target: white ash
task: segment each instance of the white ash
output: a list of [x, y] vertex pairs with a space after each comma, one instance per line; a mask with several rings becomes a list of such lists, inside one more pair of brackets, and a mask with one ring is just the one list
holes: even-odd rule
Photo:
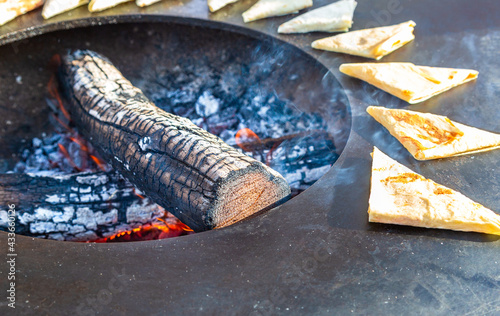
[[67, 202], [67, 200], [65, 196], [57, 195], [59, 194], [55, 194], [53, 195], [47, 195], [47, 197], [45, 201], [52, 204], [58, 204]]
[[97, 187], [102, 185], [109, 181], [106, 175], [90, 175], [88, 176], [78, 176], [76, 179], [77, 182], [81, 184], [85, 184]]
[[146, 137], [140, 138], [138, 142], [138, 144], [142, 151], [147, 151], [149, 149], [152, 142], [151, 137], [147, 136]]
[[89, 114], [96, 118], [96, 119], [100, 120], [101, 118], [100, 113], [95, 110], [91, 109], [90, 111], [89, 109]]
[[117, 223], [118, 219], [118, 209], [114, 209], [109, 212], [105, 213], [100, 212], [100, 211], [95, 213], [97, 226], [98, 225], [102, 225], [113, 224]]
[[220, 104], [220, 100], [214, 97], [210, 92], [211, 91], [204, 91], [202, 95], [200, 96], [196, 102], [195, 106], [196, 112], [199, 116], [206, 117], [210, 116], [218, 112]]
[[52, 222], [34, 222], [36, 223], [32, 223], [30, 227], [30, 231], [32, 234], [36, 234], [47, 233], [57, 232], [56, 228], [56, 224]]
[[119, 124], [127, 112], [128, 111], [119, 111], [116, 115], [115, 117], [118, 119], [117, 122], [117, 124]]
[[76, 210], [76, 218], [72, 220], [73, 225], [74, 224], [79, 224], [84, 226], [88, 229], [95, 230], [97, 227], [97, 222], [95, 216], [95, 215], [91, 209], [87, 207], [81, 207]]
[[62, 212], [58, 212], [54, 211], [44, 208], [36, 208], [38, 209], [35, 209], [33, 216], [34, 215], [36, 221], [44, 221], [53, 220], [51, 219], [55, 216], [61, 216], [62, 214]]
[[127, 223], [131, 223], [138, 222], [142, 223], [150, 221], [153, 218], [163, 215], [163, 210], [155, 205], [148, 204], [146, 199], [142, 199], [140, 203], [134, 202], [131, 206], [127, 208], [126, 217]]
[[63, 207], [63, 213], [61, 214], [56, 214], [56, 215], [52, 217], [52, 221], [57, 222], [55, 223], [62, 222], [68, 222], [72, 217], [73, 219], [74, 211], [74, 207], [70, 206], [65, 206], [67, 207]]
[[87, 193], [91, 193], [92, 189], [92, 187], [88, 186], [90, 187], [82, 188], [84, 187], [76, 188], [71, 188], [71, 189], [76, 191], [77, 189], [80, 194]]

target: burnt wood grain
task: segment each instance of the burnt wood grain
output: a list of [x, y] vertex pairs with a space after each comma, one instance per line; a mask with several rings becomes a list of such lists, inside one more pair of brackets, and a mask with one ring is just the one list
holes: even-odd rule
[[11, 173], [13, 174], [0, 174], [0, 200], [16, 205], [18, 211], [16, 219], [16, 233], [30, 236], [60, 240], [79, 241], [95, 240], [108, 237], [123, 231], [127, 231], [138, 226], [154, 222], [156, 218], [162, 218], [165, 214], [164, 210], [148, 198], [141, 198], [137, 193], [133, 185], [115, 172], [100, 172], [94, 173], [89, 172], [66, 175], [40, 175]]
[[165, 112], [157, 107], [137, 88], [132, 85], [107, 59], [92, 51], [76, 50], [63, 56], [59, 76], [72, 118], [79, 129], [102, 155], [121, 173], [156, 202], [172, 213], [196, 232], [227, 226], [286, 200], [290, 195], [290, 189], [286, 181], [280, 174], [261, 163], [241, 153], [213, 135], [193, 124], [190, 120]]

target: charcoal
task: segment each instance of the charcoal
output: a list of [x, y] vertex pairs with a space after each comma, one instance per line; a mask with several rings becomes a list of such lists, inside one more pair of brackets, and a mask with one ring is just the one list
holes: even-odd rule
[[211, 94], [210, 91], [204, 91], [198, 99], [195, 104], [196, 112], [199, 116], [206, 117], [207, 117], [216, 113], [219, 111], [220, 103], [220, 101]]
[[42, 140], [38, 138], [36, 138], [36, 137], [32, 139], [32, 143], [34, 148], [39, 148], [42, 144]]

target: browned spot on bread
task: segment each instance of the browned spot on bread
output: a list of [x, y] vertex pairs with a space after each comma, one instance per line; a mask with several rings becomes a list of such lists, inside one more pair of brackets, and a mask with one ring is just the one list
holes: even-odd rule
[[401, 138], [401, 143], [407, 142], [411, 143], [419, 149], [421, 150], [426, 149], [428, 148], [424, 146], [419, 142], [413, 138], [408, 136], [403, 136], [399, 138]]
[[[422, 139], [428, 140], [436, 144], [441, 144], [448, 143], [452, 141], [458, 137], [463, 136], [463, 132], [462, 132], [455, 128], [455, 130], [444, 130], [437, 127], [429, 120], [418, 115], [413, 114], [405, 112], [395, 112], [391, 114], [395, 120], [399, 122], [404, 122], [408, 124], [419, 128], [427, 133], [427, 135], [423, 134], [419, 134], [418, 137]], [[422, 149], [422, 145], [418, 142], [414, 142], [416, 146]], [[453, 128], [454, 126], [450, 120], [446, 118], [447, 124], [448, 122]]]
[[388, 177], [385, 179], [380, 181], [386, 184], [389, 183], [408, 183], [413, 182], [419, 180], [425, 180], [425, 178], [417, 174], [413, 173], [403, 173], [397, 176]]
[[445, 188], [441, 187], [439, 187], [435, 189], [433, 193], [437, 195], [444, 194], [451, 194], [454, 192], [450, 189]]

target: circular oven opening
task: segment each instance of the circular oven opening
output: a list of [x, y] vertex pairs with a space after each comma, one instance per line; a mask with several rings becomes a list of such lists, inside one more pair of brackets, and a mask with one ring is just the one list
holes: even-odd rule
[[335, 77], [315, 59], [291, 45], [260, 33], [219, 23], [187, 19], [170, 21], [165, 17], [163, 22], [131, 23], [93, 26], [89, 18], [87, 27], [50, 32], [0, 47], [0, 96], [0, 114], [5, 123], [0, 131], [0, 144], [4, 150], [0, 154], [0, 229], [7, 231], [12, 218], [8, 205], [15, 205], [16, 233], [50, 239], [76, 241], [126, 241], [158, 239], [191, 234], [191, 230], [113, 171], [92, 149], [91, 145], [64, 119], [58, 94], [53, 85], [54, 72], [49, 66], [52, 57], [69, 49], [90, 49], [106, 57], [136, 86], [159, 107], [171, 113], [188, 118], [197, 125], [218, 136], [231, 146], [278, 171], [288, 182], [294, 196], [305, 190], [329, 170], [344, 148], [349, 134], [351, 121], [347, 97]]

